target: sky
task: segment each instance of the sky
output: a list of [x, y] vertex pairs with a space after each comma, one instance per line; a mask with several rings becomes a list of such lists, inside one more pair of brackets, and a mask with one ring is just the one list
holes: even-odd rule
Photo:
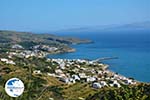
[[103, 25], [116, 24], [124, 24], [137, 22], [150, 21], [150, 0], [0, 0], [0, 30], [6, 30], [27, 31], [34, 31], [38, 32], [51, 31], [65, 29], [82, 27], [91, 26]]

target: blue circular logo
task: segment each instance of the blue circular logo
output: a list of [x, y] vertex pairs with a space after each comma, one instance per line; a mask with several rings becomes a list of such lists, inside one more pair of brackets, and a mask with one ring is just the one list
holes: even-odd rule
[[8, 80], [5, 85], [5, 90], [8, 95], [12, 97], [17, 97], [21, 95], [23, 93], [24, 89], [24, 85], [22, 81], [20, 79], [16, 78], [12, 78]]

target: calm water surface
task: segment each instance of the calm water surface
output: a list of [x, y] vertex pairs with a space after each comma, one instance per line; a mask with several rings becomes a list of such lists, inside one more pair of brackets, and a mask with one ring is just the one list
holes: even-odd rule
[[116, 56], [120, 58], [118, 59], [116, 59], [104, 61], [104, 63], [108, 64], [110, 65], [109, 69], [115, 72], [117, 72], [128, 77], [132, 77], [136, 79], [137, 80], [145, 82], [150, 82], [150, 32], [115, 32], [95, 33], [89, 32], [91, 33], [75, 33], [77, 34], [71, 33], [61, 34], [61, 35], [78, 37], [81, 38], [90, 39], [94, 41], [94, 43], [88, 44], [73, 45], [72, 47], [76, 48], [77, 50], [76, 52], [72, 53], [68, 53], [52, 55], [49, 55], [50, 58], [65, 58], [72, 59], [76, 58], [87, 59], [96, 59], [100, 57], [111, 57]]

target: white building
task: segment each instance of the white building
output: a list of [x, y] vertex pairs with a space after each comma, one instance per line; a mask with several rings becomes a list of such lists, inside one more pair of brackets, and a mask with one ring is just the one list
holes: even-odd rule
[[21, 46], [22, 45], [16, 44], [12, 46], [12, 49], [25, 49]]
[[114, 83], [108, 84], [112, 87], [118, 87], [118, 88], [122, 86], [115, 80], [112, 82]]
[[102, 87], [107, 86], [109, 85], [104, 81], [100, 81], [100, 83]]
[[10, 64], [15, 65], [16, 63], [14, 61], [6, 59], [7, 58], [1, 58], [0, 61], [7, 63], [5, 64]]
[[80, 78], [78, 75], [72, 75], [72, 77], [74, 80], [78, 80], [79, 82]]
[[96, 82], [95, 81], [92, 85], [92, 87], [97, 89], [102, 87], [100, 83]]
[[79, 77], [82, 78], [86, 78], [88, 77], [84, 74], [86, 73], [79, 73]]
[[69, 79], [66, 77], [60, 77], [59, 80], [65, 83], [69, 83]]
[[33, 73], [36, 74], [41, 74], [41, 71], [39, 70], [34, 70]]
[[96, 78], [94, 77], [88, 77], [87, 80], [87, 82], [92, 82], [96, 81]]

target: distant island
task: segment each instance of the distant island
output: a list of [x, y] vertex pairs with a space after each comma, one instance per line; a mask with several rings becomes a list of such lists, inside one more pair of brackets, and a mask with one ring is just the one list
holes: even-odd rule
[[144, 31], [142, 30], [146, 31], [150, 31], [149, 26], [150, 28], [150, 21], [145, 21], [143, 22], [139, 22], [126, 24], [118, 25], [120, 24], [105, 25], [100, 25], [85, 27], [81, 27], [66, 29], [57, 31], [59, 32], [57, 33], [61, 32], [65, 32], [63, 33], [68, 32], [72, 33], [71, 32], [73, 33], [86, 32], [84, 33], [89, 32], [100, 32], [115, 31], [113, 32], [122, 31]]
[[[9, 79], [13, 77], [17, 77], [23, 81], [25, 85], [25, 89], [24, 93], [19, 97], [15, 100], [150, 100], [150, 83], [143, 83], [138, 81], [133, 78], [128, 78], [118, 73], [113, 72], [108, 69], [109, 65], [103, 63], [96, 60], [74, 59], [51, 59], [46, 57], [47, 54], [53, 54], [69, 52], [73, 52], [76, 50], [70, 47], [70, 45], [74, 44], [89, 43], [93, 42], [91, 40], [74, 38], [62, 37], [57, 36], [49, 34], [34, 34], [29, 32], [25, 32], [5, 31], [1, 30], [0, 33], [0, 100], [8, 100], [13, 99], [5, 93], [4, 86], [5, 82]], [[110, 58], [104, 58], [107, 59], [112, 59]]]

